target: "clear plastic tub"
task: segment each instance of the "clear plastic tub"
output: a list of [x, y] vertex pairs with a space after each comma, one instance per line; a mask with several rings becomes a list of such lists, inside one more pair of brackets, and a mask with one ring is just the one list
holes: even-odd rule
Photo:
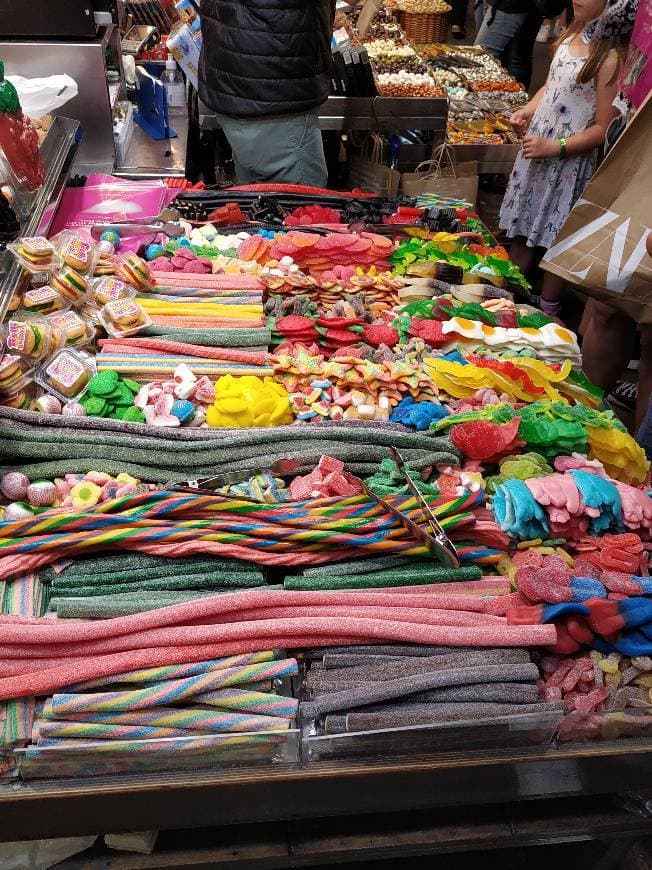
[[86, 391], [88, 384], [95, 373], [93, 358], [79, 351], [68, 349], [59, 351], [37, 371], [35, 379], [45, 390], [65, 402], [75, 401], [81, 397]]
[[125, 298], [112, 301], [103, 306], [99, 314], [100, 321], [108, 334], [117, 337], [134, 335], [152, 323], [152, 319], [139, 304], [132, 299]]

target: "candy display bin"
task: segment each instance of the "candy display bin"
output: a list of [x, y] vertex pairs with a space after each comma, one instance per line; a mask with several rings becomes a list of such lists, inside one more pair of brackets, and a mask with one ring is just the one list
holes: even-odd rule
[[141, 781], [150, 774], [181, 773], [185, 771], [225, 771], [234, 769], [290, 765], [296, 764], [299, 756], [299, 730], [292, 729], [284, 731], [220, 734], [216, 735], [152, 740], [76, 742], [69, 740], [63, 745], [24, 749], [16, 752], [19, 761], [22, 779], [27, 782], [50, 780], [71, 780], [77, 782], [103, 777], [120, 777], [122, 783], [132, 776]]
[[476, 721], [450, 722], [371, 731], [333, 734], [323, 734], [323, 728], [313, 721], [304, 724], [302, 731], [302, 760], [307, 764], [318, 761], [359, 758], [377, 758], [387, 756], [450, 756], [463, 751], [466, 758], [471, 753], [481, 754], [489, 750], [504, 750], [534, 747], [544, 748], [549, 747], [560, 724], [560, 715], [556, 713], [541, 713]]
[[593, 743], [597, 742], [614, 741], [621, 743], [635, 740], [640, 743], [649, 744], [652, 736], [652, 715], [641, 708], [640, 715], [632, 715], [631, 711], [627, 713], [614, 711], [585, 713], [575, 712], [565, 715], [559, 722], [556, 728], [554, 738], [556, 744]]

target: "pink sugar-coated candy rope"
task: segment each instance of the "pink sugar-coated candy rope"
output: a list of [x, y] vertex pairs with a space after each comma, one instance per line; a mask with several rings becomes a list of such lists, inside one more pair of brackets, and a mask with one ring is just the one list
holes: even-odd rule
[[521, 606], [528, 603], [526, 599], [518, 591], [497, 597], [487, 603], [486, 607], [487, 613], [490, 613], [501, 616], [505, 616], [509, 608], [514, 607]]
[[[297, 645], [297, 637], [285, 635], [264, 640], [252, 639], [247, 641], [127, 651], [117, 654], [84, 658], [73, 664], [68, 659], [45, 670], [38, 669], [0, 680], [0, 700], [17, 697], [46, 695], [79, 682], [114, 675], [127, 670], [186, 663], [210, 658], [264, 650], [272, 646], [278, 649], [292, 648]], [[343, 635], [338, 635], [326, 640], [323, 636], [316, 637], [304, 636], [299, 639], [306, 648], [314, 646], [347, 646], [359, 644], [360, 638]], [[374, 643], [370, 637], [364, 644]]]
[[251, 329], [262, 328], [262, 319], [225, 318], [211, 317], [173, 316], [150, 314], [154, 324], [162, 326], [173, 326], [191, 328], [216, 328]]
[[268, 647], [275, 636], [296, 634], [298, 647], [300, 636], [308, 633], [314, 636], [348, 635], [352, 637], [371, 637], [379, 640], [445, 646], [513, 646], [550, 645], [556, 643], [556, 630], [554, 625], [504, 625], [463, 626], [433, 625], [421, 622], [401, 622], [391, 619], [379, 619], [340, 617], [312, 617], [309, 609], [296, 608], [296, 616], [282, 619], [267, 619], [203, 626], [174, 626], [92, 641], [68, 643], [29, 645], [25, 644], [8, 645], [2, 650], [7, 657], [90, 655], [124, 651], [150, 647], [162, 647], [185, 643], [205, 644], [267, 638]]
[[[499, 616], [488, 616], [483, 613], [434, 609], [399, 608], [391, 608], [391, 618], [396, 621], [417, 622], [433, 625], [465, 626], [506, 624], [506, 620]], [[328, 606], [311, 606], [308, 613], [312, 616], [347, 616], [377, 619], [387, 617], [387, 607], [330, 605]], [[272, 607], [268, 608], [260, 608], [228, 614], [219, 618], [220, 623], [228, 623], [246, 620], [293, 617], [297, 614], [297, 607]], [[208, 624], [202, 620], [201, 624]]]
[[243, 275], [229, 275], [192, 273], [168, 272], [153, 269], [152, 273], [156, 280], [157, 289], [167, 286], [177, 285], [190, 288], [197, 287], [207, 287], [217, 289], [252, 289], [261, 291], [265, 288], [255, 276]]
[[[410, 594], [427, 594], [435, 599], [440, 595], [455, 594], [475, 597], [480, 596], [488, 598], [508, 593], [510, 589], [509, 581], [501, 582], [499, 578], [494, 578], [496, 583], [490, 583], [488, 579], [482, 580], [441, 583], [409, 587]], [[400, 587], [383, 587], [383, 592], [390, 594], [405, 594], [406, 590], [405, 585]]]
[[248, 353], [242, 349], [234, 348], [227, 348], [207, 347], [164, 339], [135, 338], [127, 341], [122, 341], [115, 339], [100, 340], [99, 344], [106, 353], [116, 353], [147, 354], [149, 351], [200, 357], [206, 359], [213, 359], [263, 365], [267, 362], [267, 351]]
[[[364, 590], [364, 592], [260, 590], [237, 592], [226, 595], [214, 595], [132, 615], [103, 620], [72, 621], [64, 620], [54, 622], [41, 618], [40, 624], [20, 625], [6, 625], [2, 633], [3, 644], [20, 643], [31, 644], [90, 640], [129, 634], [134, 631], [180, 625], [196, 620], [270, 607], [289, 607], [307, 609], [313, 606], [371, 606], [389, 608], [405, 607], [432, 609], [426, 596], [416, 596], [406, 593], [402, 596]], [[441, 596], [437, 601], [437, 609], [483, 613], [486, 607], [484, 600], [466, 596]]]
[[[229, 557], [262, 565], [274, 565], [292, 567], [316, 566], [331, 563], [336, 560], [332, 551], [305, 553], [285, 553], [269, 552], [241, 546], [210, 541], [191, 541], [169, 543], [113, 542], [112, 548], [170, 558], [176, 558], [192, 555], [209, 554], [224, 557]], [[29, 573], [58, 560], [66, 554], [59, 549], [30, 554], [19, 554], [0, 557], [0, 576], [8, 578], [24, 573]], [[357, 548], [350, 547], [337, 550], [337, 559], [344, 559], [361, 556], [365, 552]], [[408, 555], [421, 555], [424, 550], [411, 543], [405, 543], [401, 552]], [[104, 548], [89, 548], [86, 553], [101, 552]]]

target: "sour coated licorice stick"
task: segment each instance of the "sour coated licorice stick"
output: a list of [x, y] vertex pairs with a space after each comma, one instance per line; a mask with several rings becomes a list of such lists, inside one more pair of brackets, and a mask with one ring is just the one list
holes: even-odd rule
[[423, 673], [379, 683], [362, 686], [358, 684], [356, 688], [324, 695], [311, 702], [300, 704], [301, 716], [312, 718], [327, 713], [348, 710], [395, 698], [402, 697], [437, 688], [459, 685], [467, 685], [478, 682], [494, 682], [536, 680], [539, 674], [537, 666], [533, 664], [519, 664], [515, 665], [491, 665], [474, 668], [461, 668]]
[[261, 651], [261, 652], [229, 657], [208, 661], [130, 671], [99, 680], [92, 681], [76, 686], [76, 691], [83, 686], [86, 689], [105, 685], [109, 682], [134, 683], [145, 683], [171, 679], [179, 679], [198, 674], [251, 664], [273, 661], [275, 657], [274, 651]]
[[251, 665], [244, 668], [235, 668], [224, 671], [210, 672], [179, 680], [172, 680], [152, 685], [146, 688], [120, 692], [100, 692], [92, 694], [55, 694], [51, 701], [51, 711], [58, 718], [65, 718], [66, 713], [94, 710], [102, 712], [112, 710], [131, 710], [177, 703], [214, 689], [230, 687], [251, 678], [260, 676], [264, 673], [269, 676], [284, 676], [297, 674], [297, 664], [293, 658], [266, 665]]
[[[63, 720], [68, 724], [76, 723], [81, 726], [91, 724], [171, 728], [212, 733], [286, 730], [290, 725], [290, 717], [278, 717], [234, 712], [210, 711], [192, 708], [185, 709], [155, 710], [143, 710], [119, 712], [94, 712], [86, 714], [69, 714], [67, 719], [53, 718], [41, 719], [39, 732], [42, 737], [61, 737], [82, 736], [82, 733], [57, 734], [52, 730], [44, 730], [47, 726]], [[170, 734], [166, 736], [185, 736]]]
[[[131, 724], [170, 724], [182, 727], [191, 727], [188, 723], [190, 719], [183, 720], [184, 724], [180, 726], [182, 713], [193, 714], [193, 721], [212, 722], [217, 714], [209, 708], [243, 714], [243, 720], [254, 715], [263, 720], [276, 717], [286, 719], [295, 718], [298, 707], [298, 699], [277, 695], [270, 692], [251, 691], [243, 687], [216, 690], [198, 695], [193, 701], [206, 707], [194, 706], [184, 711], [177, 709], [153, 709], [135, 711], [102, 713], [94, 712], [68, 713], [67, 718], [82, 721], [94, 721]], [[48, 718], [55, 718], [50, 699], [43, 708], [43, 717]]]
[[[335, 592], [296, 592], [258, 590], [250, 592], [239, 592], [226, 596], [212, 596], [132, 616], [112, 619], [99, 622], [53, 623], [51, 619], [33, 622], [29, 626], [7, 625], [3, 626], [3, 643], [26, 643], [80, 641], [129, 634], [134, 631], [184, 624], [199, 619], [268, 606], [288, 606], [297, 607], [341, 605], [348, 607], [357, 605], [387, 607], [389, 612], [395, 607], [430, 608], [430, 602], [422, 596], [413, 596], [408, 593], [401, 596], [378, 592], [347, 593]], [[452, 596], [443, 596], [437, 599], [437, 609], [445, 609], [483, 612], [486, 604], [476, 597]]]
[[402, 622], [391, 619], [373, 619], [342, 617], [313, 617], [307, 614], [290, 618], [236, 622], [206, 625], [179, 626], [133, 633], [128, 636], [111, 637], [101, 640], [72, 643], [36, 644], [7, 644], [3, 651], [6, 657], [53, 656], [60, 655], [99, 654], [188, 643], [207, 644], [213, 642], [267, 640], [266, 647], [275, 645], [272, 639], [280, 635], [295, 635], [297, 640], [292, 646], [303, 646], [299, 639], [306, 635], [327, 638], [345, 635], [366, 641], [370, 638], [411, 643], [438, 643], [463, 646], [523, 646], [554, 645], [557, 636], [555, 626], [546, 624], [520, 625], [495, 625], [467, 626], [431, 625], [426, 622]]

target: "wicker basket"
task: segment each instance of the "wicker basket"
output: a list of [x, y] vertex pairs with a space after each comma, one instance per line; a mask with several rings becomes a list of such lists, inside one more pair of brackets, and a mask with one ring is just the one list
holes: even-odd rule
[[400, 25], [409, 40], [414, 44], [443, 43], [447, 41], [449, 26], [449, 13], [417, 13], [399, 12], [398, 17]]

